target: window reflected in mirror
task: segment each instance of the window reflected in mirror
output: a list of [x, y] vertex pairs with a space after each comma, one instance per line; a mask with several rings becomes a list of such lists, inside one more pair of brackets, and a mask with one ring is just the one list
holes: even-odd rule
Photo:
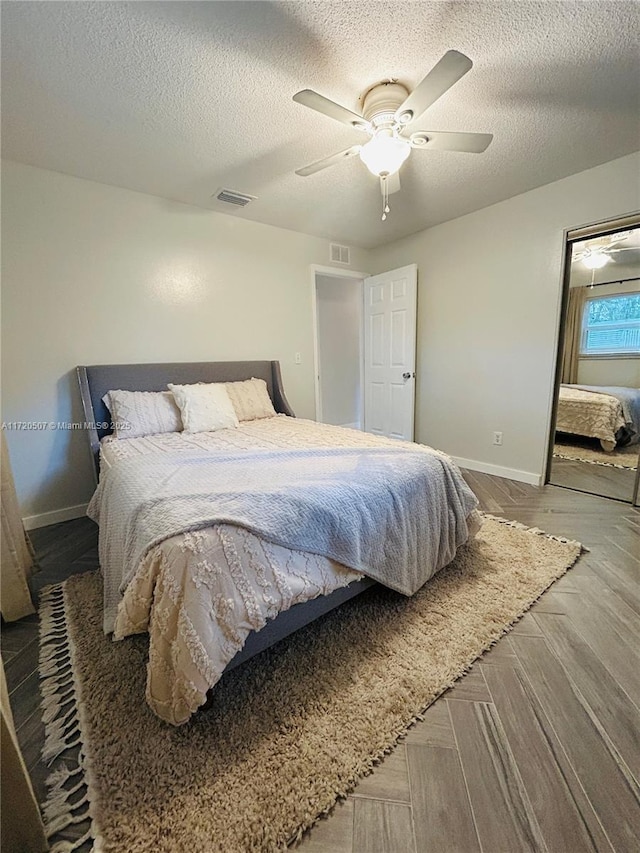
[[569, 290], [563, 326], [563, 339], [561, 351], [561, 379], [557, 397], [555, 431], [549, 480], [552, 484], [631, 502], [636, 488], [640, 439], [640, 225], [629, 228], [591, 233], [587, 238], [570, 241], [567, 247], [568, 280]]

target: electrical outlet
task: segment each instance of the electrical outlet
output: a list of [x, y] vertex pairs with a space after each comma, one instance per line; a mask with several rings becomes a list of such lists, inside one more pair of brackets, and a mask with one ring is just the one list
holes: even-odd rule
[[302, 361], [300, 352], [296, 352], [295, 355], [295, 364], [301, 364]]
[[493, 436], [493, 445], [500, 446], [502, 446], [503, 442], [503, 433], [500, 431], [494, 431]]

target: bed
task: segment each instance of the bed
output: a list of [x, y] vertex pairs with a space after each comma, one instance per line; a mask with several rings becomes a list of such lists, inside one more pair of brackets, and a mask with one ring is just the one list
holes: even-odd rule
[[[222, 674], [378, 582], [409, 595], [452, 559], [456, 551], [480, 526], [476, 499], [449, 457], [425, 447], [295, 418], [284, 393], [278, 362], [257, 361], [78, 367], [78, 376], [98, 485], [88, 512], [100, 525], [99, 551], [105, 591], [104, 627], [116, 640], [147, 631], [150, 639], [146, 700], [154, 712], [171, 724], [183, 724], [202, 705]], [[167, 384], [236, 383], [255, 378], [264, 381], [274, 411], [272, 415], [213, 432], [171, 432], [115, 439], [103, 396], [113, 389], [166, 393]]]
[[598, 439], [605, 452], [612, 452], [616, 447], [638, 442], [640, 438], [640, 389], [612, 386], [591, 386], [562, 384], [559, 391], [556, 430], [566, 434]]

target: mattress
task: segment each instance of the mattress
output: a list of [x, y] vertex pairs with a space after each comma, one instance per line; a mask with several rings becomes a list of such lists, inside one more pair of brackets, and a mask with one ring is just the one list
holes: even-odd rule
[[[156, 714], [174, 725], [185, 722], [206, 699], [206, 693], [243, 645], [249, 632], [260, 630], [268, 620], [292, 606], [329, 593], [362, 578], [362, 574], [328, 558], [270, 543], [248, 530], [229, 524], [217, 524], [171, 536], [149, 550], [122, 595], [119, 590], [124, 577], [113, 570], [107, 572], [101, 556], [105, 585], [104, 628], [118, 640], [135, 633], [149, 632], [150, 646], [147, 679], [147, 701]], [[239, 428], [199, 434], [173, 433], [121, 440], [108, 437], [101, 441], [101, 470], [104, 476], [113, 467], [146, 456], [162, 457], [169, 454], [222, 453], [296, 448], [315, 449], [350, 446], [361, 448], [397, 447], [397, 442], [357, 431], [282, 416], [241, 423]], [[475, 511], [468, 518], [469, 533], [473, 534], [480, 524]], [[443, 538], [450, 538], [451, 531], [443, 531]]]
[[622, 404], [618, 399], [605, 393], [597, 393], [574, 388], [566, 385], [561, 385], [559, 395], [556, 430], [571, 434], [595, 438], [604, 441], [615, 443], [619, 430], [625, 426], [625, 421]]

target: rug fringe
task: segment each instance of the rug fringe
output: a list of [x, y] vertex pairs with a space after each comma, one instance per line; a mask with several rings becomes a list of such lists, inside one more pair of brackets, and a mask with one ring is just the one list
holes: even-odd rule
[[61, 767], [52, 772], [46, 780], [46, 784], [50, 791], [50, 796], [54, 794], [63, 787], [66, 781], [70, 778], [82, 772], [84, 768], [82, 764], [78, 764], [78, 766], [71, 771], [65, 763]]
[[590, 549], [578, 541], [551, 534], [537, 527], [530, 527], [518, 521], [511, 520], [481, 511], [479, 511], [482, 517], [535, 535], [539, 535], [552, 540], [571, 545], [578, 546], [582, 552], [589, 552]]
[[628, 466], [606, 461], [594, 460], [575, 456], [571, 456], [554, 452], [553, 454], [553, 458], [558, 458], [571, 461], [577, 461], [585, 463], [625, 470], [637, 470], [632, 466]]
[[[90, 828], [82, 837], [72, 842], [64, 840], [57, 842], [50, 847], [49, 853], [71, 853], [82, 846], [85, 842], [89, 841], [93, 836]], [[94, 852], [96, 849], [94, 845]]]
[[[47, 838], [53, 837], [69, 826], [90, 821], [89, 827], [82, 837], [73, 841], [62, 839], [51, 844], [50, 853], [71, 853], [96, 835], [91, 812], [91, 787], [87, 778], [87, 762], [83, 750], [80, 698], [73, 671], [72, 650], [67, 623], [66, 605], [63, 585], [49, 586], [42, 591], [40, 601], [40, 640], [39, 673], [42, 698], [41, 705], [43, 722], [45, 726], [45, 738], [42, 754], [43, 759], [49, 766], [63, 754], [75, 747], [80, 747], [75, 759], [68, 758], [47, 777], [46, 784], [48, 790], [47, 799], [41, 808]], [[79, 780], [67, 789], [68, 780], [79, 776]]]

